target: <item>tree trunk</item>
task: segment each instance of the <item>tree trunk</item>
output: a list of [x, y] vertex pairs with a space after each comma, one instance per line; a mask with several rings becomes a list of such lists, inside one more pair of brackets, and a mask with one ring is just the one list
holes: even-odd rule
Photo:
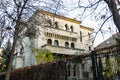
[[107, 4], [112, 14], [113, 18], [113, 20], [115, 24], [118, 29], [119, 33], [120, 31], [120, 21], [119, 23], [120, 19], [119, 10], [117, 9], [117, 5], [115, 1], [116, 0], [104, 0]]
[[[18, 31], [19, 30], [15, 29], [13, 42], [12, 49], [10, 53], [10, 60], [8, 66], [8, 70], [6, 75], [5, 80], [10, 80], [10, 72], [12, 67], [12, 63], [14, 55], [16, 45], [18, 36]], [[19, 27], [19, 22], [16, 22], [16, 24], [15, 28]]]

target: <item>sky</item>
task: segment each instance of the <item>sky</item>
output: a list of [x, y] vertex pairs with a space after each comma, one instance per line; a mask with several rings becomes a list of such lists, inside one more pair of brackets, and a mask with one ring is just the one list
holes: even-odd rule
[[[96, 11], [93, 11], [95, 12], [90, 14], [91, 10], [92, 11], [91, 9], [87, 9], [85, 13], [82, 15], [82, 12], [85, 10], [82, 8], [77, 8], [69, 12], [69, 13], [68, 17], [72, 18], [76, 18], [78, 20], [83, 22], [81, 24], [87, 27], [94, 28], [94, 34], [93, 34], [94, 36], [99, 29], [106, 18], [110, 15], [111, 15], [109, 9], [108, 9], [106, 4], [104, 2], [100, 4], [103, 4], [98, 6], [100, 7], [97, 7]], [[97, 36], [95, 37], [94, 46], [95, 47], [101, 43], [105, 40], [109, 38], [111, 36], [117, 32], [117, 28], [115, 26], [113, 22], [113, 19], [111, 18], [103, 25], [102, 30], [102, 35], [101, 32], [98, 32]], [[75, 4], [77, 3], [77, 0], [76, 1], [76, 2], [73, 0], [68, 0], [65, 2], [72, 5], [69, 5], [69, 7], [75, 7], [79, 4]], [[81, 5], [81, 6], [85, 5], [89, 5], [86, 3], [88, 3], [87, 0], [80, 0], [82, 4]], [[101, 16], [105, 16], [105, 18], [103, 19], [101, 19]], [[90, 0], [93, 1], [95, 0]], [[81, 15], [83, 16], [80, 16]]]
[[[102, 28], [102, 33], [103, 31], [102, 35], [100, 31], [99, 31], [96, 37], [95, 37], [94, 46], [95, 47], [101, 43], [105, 40], [107, 39], [114, 34], [117, 33], [117, 29], [112, 20], [112, 18], [110, 21], [106, 22], [104, 26]], [[101, 24], [95, 20], [90, 18], [89, 16], [88, 18], [84, 19], [86, 20], [83, 20], [81, 24], [87, 27], [94, 28], [94, 32], [93, 36], [95, 36], [96, 34], [96, 33], [101, 26]], [[69, 17], [74, 18], [76, 17], [72, 14], [75, 14], [76, 13], [75, 12], [71, 13], [71, 16]], [[73, 16], [72, 17], [72, 15], [73, 15]], [[110, 30], [110, 28], [111, 28], [111, 29]]]
[[[99, 6], [95, 13], [93, 13], [90, 15], [89, 15], [91, 11], [91, 9], [87, 9], [85, 13], [84, 14], [83, 16], [82, 14], [84, 10], [83, 8], [78, 8], [78, 1], [80, 1], [81, 5], [80, 3], [80, 6], [87, 5], [88, 1], [87, 0], [60, 0], [64, 2], [64, 5], [66, 5], [64, 10], [63, 8], [65, 7], [60, 8], [62, 7], [58, 8], [58, 9], [63, 12], [65, 11], [66, 13], [65, 8], [66, 9], [70, 10], [67, 12], [69, 14], [65, 15], [70, 18], [75, 18], [80, 21], [82, 21], [82, 22], [81, 24], [87, 27], [89, 27], [94, 28], [94, 32], [97, 32], [104, 20], [105, 19], [100, 19], [100, 16], [103, 15], [107, 16], [110, 15], [109, 12], [110, 14], [109, 10], [106, 9], [107, 6], [105, 5]], [[111, 36], [112, 36], [112, 34], [116, 33], [116, 29], [117, 30], [114, 24], [112, 19], [110, 19], [110, 20], [106, 22], [104, 26], [102, 28], [103, 34], [101, 34], [101, 32], [98, 33], [96, 37], [94, 42], [94, 46], [96, 46]], [[0, 0], [0, 2], [4, 2], [6, 0]], [[57, 6], [56, 3], [55, 4], [54, 2], [55, 6]], [[47, 0], [43, 0], [41, 1], [45, 1]], [[46, 2], [51, 1], [49, 0]], [[111, 30], [109, 29], [110, 27], [111, 29]], [[54, 0], [57, 1], [59, 0]], [[95, 0], [90, 0], [93, 1]], [[98, 14], [100, 13], [101, 15]], [[42, 3], [41, 5], [43, 5]], [[94, 33], [93, 35], [95, 35]], [[51, 5], [50, 6], [51, 8]], [[96, 15], [98, 16], [95, 16]]]

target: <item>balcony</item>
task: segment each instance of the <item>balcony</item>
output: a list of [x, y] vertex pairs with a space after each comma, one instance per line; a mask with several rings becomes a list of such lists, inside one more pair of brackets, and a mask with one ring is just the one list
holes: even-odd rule
[[51, 32], [55, 34], [67, 36], [67, 37], [78, 38], [78, 36], [77, 32], [73, 32], [64, 30], [59, 28], [51, 27], [46, 26], [45, 28], [45, 32], [51, 33]]
[[81, 55], [82, 54], [84, 50], [83, 49], [79, 49], [73, 48], [75, 49], [63, 47], [62, 46], [58, 46], [50, 45], [47, 44], [42, 46], [43, 49], [47, 49], [51, 51], [52, 53], [56, 53], [57, 54], [58, 53], [59, 54], [72, 55]]

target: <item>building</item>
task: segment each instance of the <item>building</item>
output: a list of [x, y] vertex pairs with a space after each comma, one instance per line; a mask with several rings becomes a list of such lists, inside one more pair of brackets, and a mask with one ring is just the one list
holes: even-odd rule
[[[103, 71], [100, 73], [105, 73], [101, 75], [104, 75], [104, 77], [108, 70], [105, 69], [111, 68], [110, 69], [111, 73], [112, 71], [112, 76], [115, 76], [113, 78], [117, 80], [118, 76], [117, 75], [117, 71], [120, 71], [119, 69], [120, 69], [119, 67], [120, 63], [120, 59], [119, 61], [120, 55], [119, 56], [120, 51], [119, 53], [120, 48], [117, 46], [120, 45], [120, 42], [119, 44], [120, 40], [119, 42], [116, 41], [120, 39], [120, 34], [118, 33], [117, 33], [113, 35], [103, 42], [94, 48], [95, 53], [96, 55], [95, 56], [96, 60], [96, 64], [100, 66], [96, 66], [98, 69], [98, 71], [100, 67], [100, 70], [102, 66], [102, 70], [99, 71]], [[101, 67], [100, 65], [101, 63]]]
[[[93, 42], [93, 36], [92, 34], [94, 29], [81, 25], [80, 21], [62, 16], [57, 15], [53, 13], [48, 12], [41, 10], [39, 10], [28, 20], [27, 25], [28, 23], [27, 28], [23, 28], [25, 29], [19, 34], [26, 34], [21, 42], [18, 42], [18, 44], [16, 50], [16, 56], [13, 63], [13, 67], [16, 68], [33, 65], [35, 64], [35, 61], [34, 54], [32, 54], [32, 49], [35, 48], [42, 48], [43, 50], [46, 49], [50, 50], [56, 58], [57, 59], [62, 57], [60, 56], [64, 56], [66, 58], [70, 56], [80, 55], [84, 55], [89, 53], [89, 51], [93, 49], [93, 45], [92, 40]], [[70, 64], [72, 67], [73, 70], [74, 65], [75, 64], [70, 63]], [[89, 63], [90, 65], [90, 61], [88, 60], [86, 60], [85, 63]], [[84, 66], [88, 68], [88, 71], [91, 65], [88, 66], [86, 65]], [[73, 78], [74, 78], [74, 74], [72, 73], [71, 73]], [[19, 49], [24, 48], [22, 51]], [[81, 67], [80, 65], [79, 67]], [[19, 45], [20, 44], [22, 45]]]
[[94, 48], [94, 50], [98, 53], [96, 54], [103, 53], [112, 53], [117, 51], [117, 43], [116, 39], [119, 39], [120, 35], [119, 33], [117, 33], [113, 35], [109, 38]]

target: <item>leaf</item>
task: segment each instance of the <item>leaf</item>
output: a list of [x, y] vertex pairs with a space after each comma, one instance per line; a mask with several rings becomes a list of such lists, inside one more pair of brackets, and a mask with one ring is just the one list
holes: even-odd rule
[[35, 58], [38, 65], [39, 64], [45, 62], [53, 61], [54, 59], [54, 58], [51, 52], [49, 51], [51, 50], [44, 49], [46, 50], [42, 50], [41, 48], [37, 48], [32, 50], [35, 54]]

